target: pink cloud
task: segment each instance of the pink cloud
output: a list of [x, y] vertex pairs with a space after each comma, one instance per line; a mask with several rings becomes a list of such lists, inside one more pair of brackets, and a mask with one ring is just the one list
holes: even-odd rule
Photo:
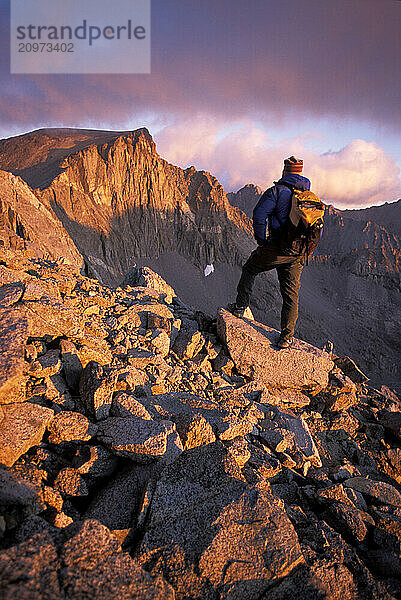
[[325, 200], [333, 203], [340, 208], [359, 207], [368, 206], [398, 199], [401, 194], [400, 170], [393, 159], [385, 153], [383, 149], [373, 142], [368, 142], [361, 139], [354, 139], [338, 152], [332, 152], [316, 156], [311, 156], [310, 174], [317, 192]]
[[308, 134], [296, 138], [273, 141], [264, 130], [248, 120], [230, 123], [221, 121], [216, 117], [198, 117], [167, 126], [155, 136], [159, 153], [169, 161], [184, 167], [194, 164], [197, 168], [209, 171], [219, 179], [228, 191], [235, 191], [247, 183], [254, 183], [265, 189], [281, 176], [283, 159], [292, 154], [303, 157], [306, 175], [311, 179], [314, 191], [327, 203], [331, 203], [340, 208], [368, 206], [398, 199], [401, 189], [400, 170], [393, 159], [377, 144], [360, 139], [354, 139], [337, 152], [320, 153], [309, 150], [308, 143], [312, 137]]

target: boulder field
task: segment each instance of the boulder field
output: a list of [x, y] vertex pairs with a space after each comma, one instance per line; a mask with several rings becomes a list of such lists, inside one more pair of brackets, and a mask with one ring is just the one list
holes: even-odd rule
[[184, 304], [166, 282], [147, 268], [136, 269], [115, 289], [80, 274], [76, 267], [57, 260], [24, 257], [17, 263], [10, 253], [1, 263], [0, 317], [0, 597], [6, 599], [111, 599], [204, 600], [401, 599], [401, 494], [400, 399], [389, 388], [370, 388], [368, 379], [348, 356], [339, 357], [297, 339], [290, 349], [279, 351], [274, 345], [279, 332], [250, 318], [238, 319], [222, 308], [215, 319]]

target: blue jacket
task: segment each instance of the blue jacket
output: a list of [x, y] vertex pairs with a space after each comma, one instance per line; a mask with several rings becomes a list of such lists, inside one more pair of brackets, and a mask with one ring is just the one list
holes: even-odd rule
[[275, 185], [264, 192], [254, 209], [253, 214], [253, 221], [254, 237], [259, 245], [263, 245], [268, 239], [269, 231], [276, 229], [287, 220], [291, 207], [291, 191], [288, 187], [279, 184], [284, 181], [303, 191], [310, 190], [310, 180], [298, 174], [286, 174]]

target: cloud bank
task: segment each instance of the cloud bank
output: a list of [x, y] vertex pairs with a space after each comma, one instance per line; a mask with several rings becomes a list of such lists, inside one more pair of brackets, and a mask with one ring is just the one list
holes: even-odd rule
[[0, 99], [0, 124], [1, 128], [52, 126], [105, 126], [122, 129], [140, 113], [150, 112], [179, 114], [184, 117], [201, 112], [237, 119], [253, 117], [273, 123], [292, 117], [352, 118], [400, 130], [399, 101], [401, 94], [400, 60], [401, 52], [401, 3], [393, 0], [257, 0], [184, 0], [152, 0], [152, 73], [148, 75], [45, 75], [29, 76], [9, 74], [9, 17], [4, 2], [0, 12], [0, 64], [2, 80], [2, 93]]
[[195, 119], [164, 127], [155, 138], [159, 153], [170, 162], [186, 167], [192, 164], [197, 168], [209, 171], [219, 179], [227, 191], [236, 191], [246, 183], [254, 183], [265, 189], [281, 176], [284, 158], [293, 154], [304, 159], [304, 174], [311, 179], [314, 191], [326, 202], [341, 208], [363, 207], [399, 199], [401, 189], [400, 170], [391, 157], [375, 143], [356, 138], [338, 151], [319, 153], [310, 149], [310, 143], [315, 136], [309, 134], [293, 139], [274, 140], [268, 137], [265, 130], [248, 121], [229, 123], [220, 121], [216, 118], [199, 116]]

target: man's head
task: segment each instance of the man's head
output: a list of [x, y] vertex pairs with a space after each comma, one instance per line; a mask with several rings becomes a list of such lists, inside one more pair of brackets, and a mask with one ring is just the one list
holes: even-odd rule
[[284, 176], [288, 174], [302, 174], [303, 166], [303, 160], [297, 158], [293, 156], [290, 157], [284, 160], [284, 167], [282, 176]]

